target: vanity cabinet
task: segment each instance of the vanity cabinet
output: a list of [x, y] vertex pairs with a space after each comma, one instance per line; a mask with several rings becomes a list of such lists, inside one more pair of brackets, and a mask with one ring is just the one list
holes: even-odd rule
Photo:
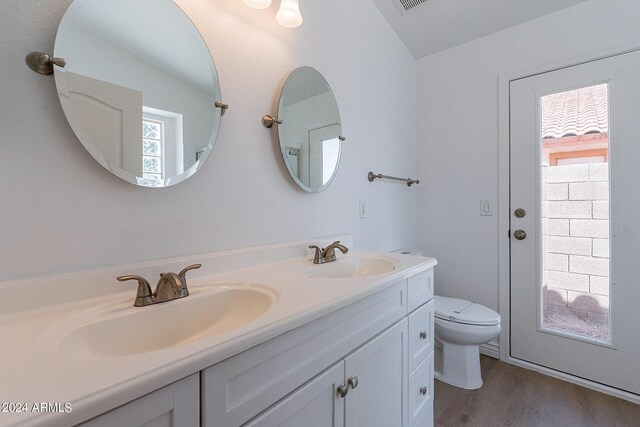
[[80, 427], [102, 427], [125, 426], [164, 427], [200, 427], [199, 374], [197, 373], [192, 375], [135, 400], [129, 403], [81, 424]]
[[294, 427], [306, 425], [313, 419], [313, 427], [328, 427], [355, 426], [369, 427], [377, 425], [389, 427], [405, 425], [401, 422], [405, 418], [406, 386], [406, 375], [407, 361], [405, 355], [407, 339], [407, 321], [402, 320], [350, 354], [245, 425], [253, 427], [274, 427], [289, 426]]
[[[433, 268], [399, 282], [354, 303], [248, 350], [202, 371], [202, 425], [207, 427], [308, 425], [310, 419], [315, 425], [342, 426], [426, 427], [432, 425], [433, 355]], [[339, 391], [339, 387], [348, 387], [344, 398]], [[308, 420], [300, 425], [294, 420]]]
[[234, 427], [241, 426], [264, 427], [312, 425], [318, 427], [433, 427], [433, 268], [406, 278], [328, 314], [284, 333], [177, 382], [82, 424], [89, 427], [122, 425], [164, 427], [175, 426]]

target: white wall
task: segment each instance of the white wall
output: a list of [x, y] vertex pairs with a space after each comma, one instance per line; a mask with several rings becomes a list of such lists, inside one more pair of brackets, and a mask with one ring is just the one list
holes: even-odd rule
[[[239, 1], [217, 0], [175, 0], [197, 24], [213, 55], [220, 77], [224, 101], [230, 104], [211, 158], [197, 174], [180, 185], [163, 189], [139, 188], [120, 180], [98, 165], [80, 144], [67, 123], [58, 101], [53, 78], [40, 76], [26, 69], [24, 57], [30, 50], [52, 51], [56, 28], [70, 0], [11, 0], [0, 3], [0, 201], [0, 280], [44, 275], [171, 256], [177, 256], [341, 233], [353, 233], [356, 247], [388, 250], [415, 245], [415, 189], [391, 182], [368, 183], [367, 171], [415, 176], [415, 154], [416, 62], [390, 28], [371, 0], [302, 1], [303, 26], [296, 30], [283, 29], [274, 20], [277, 4], [265, 11], [252, 10]], [[274, 131], [265, 130], [259, 122], [263, 114], [275, 112], [280, 89], [290, 71], [303, 64], [317, 68], [332, 85], [342, 114], [343, 130], [348, 139], [344, 147], [341, 167], [332, 185], [323, 193], [310, 195], [295, 187], [282, 160]], [[369, 219], [358, 220], [358, 199], [369, 201]]]
[[498, 239], [507, 239], [506, 230], [498, 230], [498, 216], [480, 217], [480, 199], [498, 199], [498, 78], [500, 74], [569, 62], [574, 58], [606, 51], [613, 53], [635, 41], [640, 48], [640, 29], [636, 20], [640, 14], [640, 2], [625, 0], [591, 0], [581, 4], [425, 58], [418, 61], [418, 174], [422, 181], [418, 189], [418, 246], [428, 255], [438, 258], [436, 290], [441, 295], [467, 298], [498, 309]]

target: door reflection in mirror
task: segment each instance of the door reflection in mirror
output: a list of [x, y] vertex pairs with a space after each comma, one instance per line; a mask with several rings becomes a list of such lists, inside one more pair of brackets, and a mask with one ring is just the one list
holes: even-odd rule
[[[172, 0], [74, 0], [65, 13], [57, 33], [54, 54], [66, 59], [66, 68], [56, 67], [55, 76], [59, 95], [67, 119], [79, 139], [96, 160], [113, 173], [134, 184], [150, 187], [163, 187], [179, 183], [195, 173], [206, 160], [212, 148], [219, 129], [221, 111], [214, 105], [221, 97], [216, 69], [206, 44], [191, 21]], [[163, 138], [154, 140], [146, 131], [159, 131]]]
[[292, 72], [285, 84], [281, 94], [278, 115], [282, 122], [277, 128], [284, 161], [294, 181], [305, 191], [315, 193], [323, 190], [329, 186], [338, 169], [341, 152], [341, 142], [339, 138], [342, 134], [341, 120], [336, 100], [329, 84], [319, 72], [310, 67], [301, 67]]

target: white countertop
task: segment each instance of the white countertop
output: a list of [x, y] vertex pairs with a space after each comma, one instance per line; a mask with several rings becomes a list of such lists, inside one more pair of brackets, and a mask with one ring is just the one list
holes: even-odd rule
[[[135, 282], [125, 287], [126, 291], [106, 294], [99, 297], [21, 311], [0, 317], [0, 338], [2, 342], [2, 377], [0, 383], [0, 402], [28, 403], [29, 413], [0, 413], [0, 426], [69, 426], [89, 419], [196, 372], [383, 289], [400, 280], [436, 265], [436, 259], [410, 255], [355, 251], [338, 257], [344, 260], [354, 256], [373, 255], [388, 258], [397, 264], [393, 271], [377, 275], [351, 278], [309, 278], [308, 270], [315, 267], [309, 257], [299, 257], [216, 274], [207, 273], [189, 280], [189, 288], [193, 296], [214, 286], [237, 285], [259, 285], [268, 289], [273, 299], [273, 305], [261, 316], [235, 329], [197, 341], [156, 351], [125, 356], [79, 355], [69, 354], [56, 346], [57, 339], [73, 320], [93, 309], [109, 304], [121, 310], [153, 310], [160, 306], [133, 307], [136, 286]], [[30, 407], [37, 402], [71, 404], [72, 411], [68, 413], [33, 413]], [[189, 297], [167, 303], [168, 304], [189, 304]], [[165, 319], [172, 322], [180, 319]]]

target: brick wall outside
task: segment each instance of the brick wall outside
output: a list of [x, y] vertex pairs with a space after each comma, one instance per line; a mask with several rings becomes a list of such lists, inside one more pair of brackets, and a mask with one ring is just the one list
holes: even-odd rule
[[542, 222], [544, 265], [543, 273], [545, 290], [544, 306], [545, 314], [552, 311], [577, 315], [583, 319], [598, 323], [608, 324], [609, 302], [609, 196], [608, 163], [594, 163], [543, 167]]

